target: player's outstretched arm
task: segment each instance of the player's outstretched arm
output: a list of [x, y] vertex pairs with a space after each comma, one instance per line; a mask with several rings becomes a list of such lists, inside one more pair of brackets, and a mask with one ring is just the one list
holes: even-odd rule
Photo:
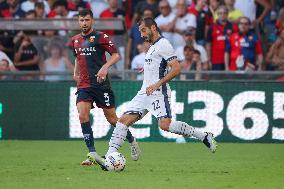
[[168, 63], [168, 67], [169, 65], [171, 69], [170, 70], [165, 77], [164, 77], [157, 82], [157, 83], [150, 86], [146, 88], [146, 94], [149, 95], [150, 95], [155, 91], [161, 86], [164, 84], [165, 84], [174, 78], [178, 75], [180, 74], [181, 70], [181, 68], [179, 62], [178, 63], [177, 59], [174, 59], [169, 62]]

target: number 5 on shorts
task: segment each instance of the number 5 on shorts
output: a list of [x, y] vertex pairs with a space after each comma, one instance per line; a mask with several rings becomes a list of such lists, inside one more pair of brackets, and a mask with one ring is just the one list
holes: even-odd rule
[[110, 102], [109, 98], [109, 94], [108, 93], [104, 93], [104, 95], [106, 106], [110, 106], [109, 100]]

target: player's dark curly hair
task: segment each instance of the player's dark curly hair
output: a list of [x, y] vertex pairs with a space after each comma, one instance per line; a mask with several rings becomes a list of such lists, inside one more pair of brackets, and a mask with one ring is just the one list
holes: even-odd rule
[[146, 24], [144, 25], [149, 28], [154, 25], [157, 29], [158, 29], [158, 28], [157, 24], [153, 18], [147, 17], [145, 18], [140, 19], [140, 21], [138, 23], [139, 27], [142, 23]]
[[89, 9], [83, 9], [79, 11], [78, 16], [84, 17], [88, 15], [90, 15], [93, 19], [93, 12]]

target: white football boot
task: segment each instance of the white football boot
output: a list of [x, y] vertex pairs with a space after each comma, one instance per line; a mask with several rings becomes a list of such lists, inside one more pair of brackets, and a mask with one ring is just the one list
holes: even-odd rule
[[217, 143], [214, 139], [214, 135], [212, 133], [208, 132], [206, 132], [206, 135], [203, 141], [204, 144], [209, 148], [212, 153], [216, 153], [215, 152], [217, 148]]
[[139, 159], [141, 151], [140, 149], [137, 141], [135, 137], [132, 143], [130, 143], [131, 151], [131, 156], [132, 160], [137, 161]]

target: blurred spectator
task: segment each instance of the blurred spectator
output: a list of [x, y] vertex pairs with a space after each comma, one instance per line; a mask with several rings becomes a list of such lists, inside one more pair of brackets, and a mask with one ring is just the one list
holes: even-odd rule
[[35, 6], [35, 3], [39, 0], [25, 0], [27, 1], [23, 1], [21, 4], [21, 9], [26, 12], [31, 11], [29, 10], [34, 10]]
[[159, 11], [158, 2], [155, 0], [144, 0], [146, 1], [142, 1], [138, 2], [135, 8], [135, 12], [133, 18], [132, 22], [133, 21], [134, 23], [137, 19], [137, 18], [142, 16], [144, 12], [145, 9], [149, 9], [152, 10], [153, 14], [153, 18], [157, 17], [159, 15]]
[[[270, 11], [271, 7], [269, 0], [245, 0], [247, 1], [241, 0], [236, 0], [235, 4], [235, 8], [241, 11], [244, 15], [244, 16], [248, 17], [253, 24], [253, 26], [255, 26], [262, 22], [266, 14]], [[260, 5], [264, 10], [262, 12], [259, 16], [260, 17], [256, 17], [256, 13], [257, 9], [256, 3]]]
[[145, 56], [150, 47], [150, 44], [148, 42], [144, 42], [144, 43], [138, 45], [137, 47], [139, 54], [134, 57], [131, 63], [131, 69], [135, 70], [139, 70], [143, 69], [145, 60]]
[[[69, 11], [68, 8], [68, 4], [66, 0], [57, 0], [54, 4], [53, 6], [53, 10], [48, 14], [48, 17], [53, 18], [72, 18], [78, 12], [73, 11]], [[68, 33], [67, 32], [66, 30], [61, 30], [57, 33], [59, 33], [59, 35], [64, 36]]]
[[66, 0], [58, 0], [56, 1], [55, 2], [53, 6], [53, 10], [48, 14], [48, 17], [63, 18], [71, 18], [76, 14], [78, 13], [75, 11], [69, 11], [68, 8], [68, 4]]
[[[138, 44], [142, 44], [143, 43], [143, 39], [141, 37], [140, 30], [139, 32], [139, 27], [137, 23], [139, 20], [138, 16], [137, 19], [135, 22], [135, 23], [130, 30], [130, 33], [128, 39], [127, 50], [126, 67], [129, 68], [131, 67], [130, 63], [133, 58], [139, 53], [137, 48]], [[152, 17], [153, 19], [153, 13], [151, 9], [145, 9], [143, 13], [143, 17]]]
[[239, 20], [240, 17], [244, 16], [243, 12], [239, 10], [234, 8], [235, 0], [224, 0], [226, 8], [227, 7], [229, 11], [229, 13], [228, 20], [233, 23], [237, 24]]
[[181, 62], [181, 71], [185, 71], [196, 70], [202, 70], [200, 55], [200, 53], [199, 51], [194, 49], [194, 47], [187, 45], [183, 48], [184, 57], [186, 58]]
[[28, 19], [35, 19], [36, 14], [35, 11], [36, 10], [30, 10], [26, 12], [25, 18]]
[[[109, 8], [103, 11], [100, 16], [102, 18], [120, 18], [124, 20], [125, 20], [127, 28], [130, 27], [130, 22], [129, 17], [124, 13], [126, 12], [118, 7], [118, 0], [108, 0], [109, 6]], [[120, 35], [124, 33], [124, 31], [104, 31], [105, 33], [109, 35], [113, 35], [115, 34]]]
[[1, 14], [2, 14], [3, 17], [14, 18], [21, 18], [25, 17], [25, 13], [21, 8], [19, 0], [7, 0], [7, 2], [9, 6], [9, 8], [7, 9], [2, 10]]
[[[63, 56], [63, 47], [59, 44], [54, 42], [52, 43], [51, 43], [48, 49], [49, 54], [50, 53], [48, 58], [44, 61], [43, 68], [44, 72], [65, 72], [70, 71], [68, 72], [73, 72], [74, 67], [71, 63], [67, 58]], [[66, 79], [66, 76], [57, 75], [51, 76], [48, 75], [44, 78], [47, 80], [62, 80]]]
[[3, 10], [8, 9], [9, 9], [9, 6], [6, 0], [0, 0], [0, 18], [2, 14], [1, 13]]
[[263, 59], [263, 54], [261, 44], [261, 42], [255, 32], [250, 30], [251, 24], [249, 17], [241, 17], [239, 23], [238, 28], [239, 28], [238, 32], [233, 33], [226, 41], [226, 46], [225, 61], [226, 69], [231, 71], [240, 70], [252, 71], [261, 70]]
[[16, 70], [14, 65], [10, 58], [8, 57], [6, 53], [0, 50], [0, 61], [4, 61], [8, 62], [9, 71], [10, 70]]
[[94, 15], [93, 14], [94, 18], [99, 18], [101, 13], [102, 13], [102, 11], [106, 10], [109, 6], [106, 0], [91, 0], [90, 3], [91, 8]]
[[171, 24], [174, 20], [176, 15], [171, 12], [171, 8], [167, 0], [161, 0], [159, 4], [159, 9], [161, 13], [155, 20], [158, 26], [162, 32], [162, 35], [172, 43], [173, 43], [173, 37], [172, 28], [172, 24]]
[[35, 17], [38, 18], [46, 18], [45, 7], [44, 3], [42, 2], [36, 2], [35, 5]]
[[209, 26], [213, 24], [214, 24], [216, 15], [217, 15], [216, 12], [221, 3], [220, 0], [209, 0], [209, 4], [208, 11], [209, 11], [208, 14], [209, 18], [208, 22], [209, 20], [208, 24]]
[[5, 31], [1, 31], [0, 29], [0, 51], [2, 51], [7, 54], [9, 58], [13, 60], [14, 56], [14, 48], [13, 37], [12, 32]]
[[[2, 72], [6, 72], [10, 71], [9, 66], [9, 62], [8, 61], [4, 59], [0, 59], [0, 73]], [[0, 74], [0, 79], [0, 80], [4, 80], [9, 78], [7, 77], [9, 76]]]
[[40, 59], [38, 55], [37, 50], [32, 43], [29, 37], [23, 34], [18, 34], [18, 35], [15, 42], [15, 51], [14, 64], [17, 69], [20, 70], [39, 71], [39, 59]]
[[284, 34], [284, 28], [282, 27], [283, 28], [279, 31], [279, 35], [278, 38], [275, 43], [271, 46], [268, 53], [266, 57], [266, 62], [272, 65], [274, 69], [275, 70], [279, 70], [283, 71], [284, 69]]
[[[202, 65], [202, 69], [207, 70], [208, 68], [208, 58], [207, 53], [203, 46], [197, 44], [195, 38], [196, 34], [196, 30], [194, 27], [190, 27], [186, 30], [185, 31], [183, 36], [186, 44], [186, 46], [190, 46], [194, 48], [194, 49], [199, 51]], [[181, 46], [176, 49], [176, 53], [179, 61], [184, 61], [185, 58], [184, 53], [184, 46]]]
[[217, 10], [218, 19], [217, 20], [209, 29], [207, 37], [207, 52], [209, 59], [210, 65], [213, 71], [214, 70], [225, 70], [224, 58], [225, 50], [225, 41], [232, 33], [237, 32], [237, 27], [228, 21], [228, 10], [226, 6], [220, 6]]
[[150, 43], [146, 42], [142, 43], [144, 44], [139, 44], [137, 47], [137, 48], [139, 52], [139, 54], [134, 57], [131, 63], [131, 69], [134, 70], [135, 70], [141, 73], [140, 75], [139, 73], [135, 79], [139, 80], [141, 80], [143, 79], [143, 75], [142, 73], [143, 71], [145, 59], [146, 54], [150, 47]]
[[79, 11], [83, 9], [89, 9], [91, 8], [90, 4], [86, 1], [82, 0], [68, 0], [68, 10], [73, 11]]
[[173, 42], [173, 47], [176, 48], [180, 46], [184, 46], [185, 44], [185, 42], [183, 40], [183, 34], [185, 30], [189, 27], [195, 27], [196, 29], [196, 19], [195, 15], [188, 13], [187, 12], [187, 4], [186, 0], [178, 0], [176, 6], [176, 17], [174, 21], [174, 33], [173, 38], [174, 44]]
[[198, 32], [196, 34], [196, 39], [197, 43], [205, 47], [206, 25], [209, 21], [208, 18], [209, 20], [208, 12], [203, 9], [207, 6], [207, 0], [194, 0], [195, 6], [191, 6], [189, 9], [189, 13], [194, 14], [196, 17], [196, 21], [197, 25], [196, 28]]
[[[186, 45], [183, 50], [184, 55], [185, 59], [181, 62], [181, 70], [182, 72], [186, 72], [191, 70], [200, 71], [202, 70], [202, 65], [200, 56], [200, 52], [197, 50], [195, 50], [193, 46], [187, 45]], [[195, 78], [197, 80], [201, 79], [200, 78], [200, 73], [196, 73]], [[185, 79], [183, 75], [181, 75], [181, 79]]]

